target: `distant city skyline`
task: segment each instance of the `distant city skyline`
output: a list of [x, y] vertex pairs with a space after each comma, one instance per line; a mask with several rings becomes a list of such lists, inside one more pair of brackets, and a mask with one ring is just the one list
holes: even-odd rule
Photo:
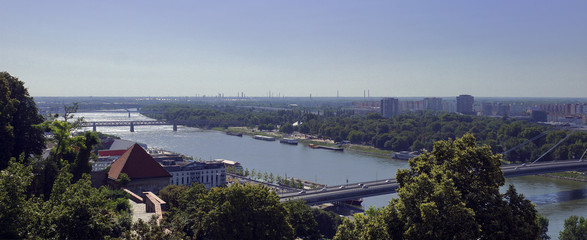
[[587, 2], [578, 0], [560, 1], [385, 1], [304, 1], [286, 2], [264, 1], [59, 1], [2, 1], [3, 12], [0, 16], [0, 71], [6, 71], [23, 81], [32, 96], [216, 96], [231, 97], [241, 93], [251, 97], [272, 95], [291, 97], [362, 97], [365, 91], [372, 97], [448, 97], [466, 94], [476, 97], [585, 97], [587, 83]]

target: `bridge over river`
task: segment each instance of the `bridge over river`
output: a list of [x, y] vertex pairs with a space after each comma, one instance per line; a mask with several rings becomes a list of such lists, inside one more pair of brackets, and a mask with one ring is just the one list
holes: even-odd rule
[[134, 127], [136, 126], [157, 125], [173, 125], [173, 131], [177, 131], [177, 123], [172, 123], [165, 121], [95, 121], [93, 122], [85, 122], [81, 124], [81, 127], [92, 127], [94, 132], [95, 131], [96, 131], [98, 126], [104, 127], [109, 126], [107, 127], [118, 126], [130, 126], [130, 132], [134, 132]]
[[[281, 202], [300, 199], [311, 205], [356, 199], [394, 193], [399, 186], [395, 179], [382, 179], [384, 180], [371, 181], [332, 186], [330, 186], [326, 189], [321, 189], [309, 190], [304, 193], [296, 191], [287, 192], [278, 194]], [[517, 164], [505, 165], [501, 167], [503, 173], [505, 177], [514, 177], [550, 173], [568, 171], [587, 171], [587, 161], [577, 160], [563, 160], [559, 161], [555, 161], [527, 164]]]

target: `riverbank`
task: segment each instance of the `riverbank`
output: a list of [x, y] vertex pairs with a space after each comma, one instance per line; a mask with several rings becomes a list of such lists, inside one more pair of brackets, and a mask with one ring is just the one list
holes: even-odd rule
[[345, 151], [349, 151], [361, 154], [366, 155], [384, 158], [392, 159], [393, 151], [378, 149], [374, 147], [365, 145], [357, 144], [343, 144], [339, 146], [333, 141], [329, 139], [323, 139], [313, 136], [299, 133], [295, 133], [290, 135], [285, 135], [281, 133], [273, 131], [260, 131], [255, 129], [251, 129], [244, 127], [230, 127], [226, 129], [222, 128], [214, 128], [213, 130], [233, 133], [235, 134], [240, 133], [253, 136], [256, 135], [260, 135], [272, 137], [279, 139], [286, 137], [295, 139], [302, 143], [307, 144], [312, 144], [330, 147], [342, 147]]
[[564, 172], [545, 174], [539, 174], [539, 176], [550, 178], [552, 178], [566, 180], [581, 182], [587, 182], [587, 176], [585, 172], [575, 171], [567, 171], [569, 172]]

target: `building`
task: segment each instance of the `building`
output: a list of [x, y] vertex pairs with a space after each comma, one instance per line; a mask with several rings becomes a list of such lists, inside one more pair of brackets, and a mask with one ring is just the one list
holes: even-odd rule
[[424, 98], [423, 103], [423, 109], [429, 111], [442, 111], [443, 107], [442, 98], [432, 97], [428, 97], [430, 98]]
[[188, 186], [194, 183], [198, 183], [202, 184], [207, 188], [217, 187], [226, 185], [226, 175], [225, 166], [222, 161], [207, 161], [203, 162], [183, 162], [172, 165], [165, 165], [164, 167], [172, 176], [167, 184], [180, 185], [184, 185]]
[[236, 172], [243, 171], [243, 169], [242, 165], [238, 162], [229, 160], [221, 159], [215, 159], [215, 161], [219, 161], [223, 163], [225, 165], [225, 169], [227, 167], [235, 168], [234, 169]]
[[473, 106], [474, 104], [474, 97], [470, 95], [460, 95], [456, 98], [457, 100], [457, 112], [459, 113], [471, 115], [474, 114]]
[[137, 144], [134, 144], [109, 167], [107, 183], [114, 187], [119, 187], [119, 183], [117, 181], [122, 173], [124, 173], [132, 180], [124, 187], [136, 194], [140, 195], [144, 192], [148, 191], [157, 193], [161, 189], [169, 184], [171, 174], [168, 172], [147, 153], [142, 147]]
[[539, 122], [547, 122], [548, 120], [548, 115], [545, 111], [541, 110], [532, 110], [531, 116], [534, 121]]
[[395, 116], [399, 115], [400, 111], [399, 107], [399, 103], [398, 99], [394, 98], [383, 98], [381, 101], [381, 115], [386, 118], [391, 118]]
[[399, 101], [400, 108], [400, 112], [402, 113], [407, 112], [411, 112], [420, 111], [424, 110], [423, 105], [423, 101], [401, 101], [400, 103]]
[[121, 139], [114, 139], [112, 143], [110, 145], [109, 150], [126, 150], [133, 146], [133, 145], [137, 144], [145, 149], [147, 149], [147, 145], [142, 143], [138, 143], [133, 141]]
[[494, 104], [489, 102], [483, 102], [481, 105], [481, 109], [482, 115], [486, 116], [490, 116], [494, 115], [493, 108], [494, 108]]
[[507, 116], [511, 115], [511, 109], [509, 104], [498, 103], [497, 106], [497, 115], [502, 116]]

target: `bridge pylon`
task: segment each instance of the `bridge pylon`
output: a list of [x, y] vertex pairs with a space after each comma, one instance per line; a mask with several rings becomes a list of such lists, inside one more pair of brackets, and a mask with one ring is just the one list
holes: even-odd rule
[[131, 121], [130, 124], [130, 132], [134, 132], [134, 122]]

